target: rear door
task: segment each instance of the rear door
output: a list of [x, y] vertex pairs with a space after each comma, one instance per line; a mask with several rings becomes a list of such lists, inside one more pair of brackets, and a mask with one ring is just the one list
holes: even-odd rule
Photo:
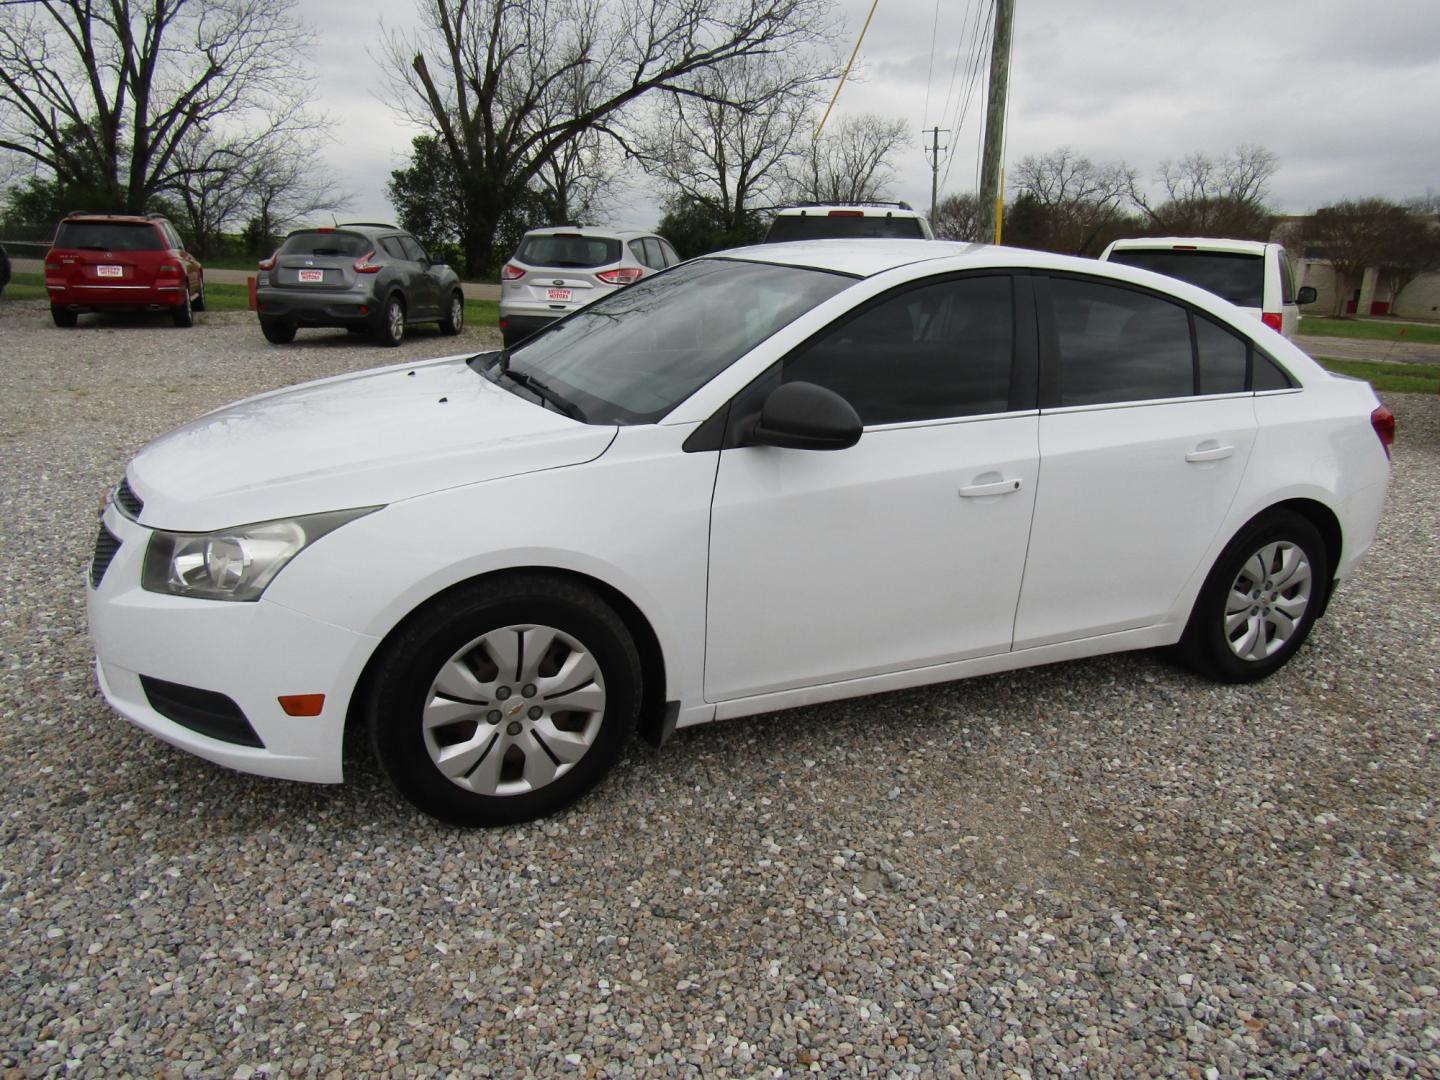
[[270, 273], [270, 285], [296, 294], [297, 302], [306, 292], [323, 293], [347, 290], [357, 281], [356, 261], [373, 250], [371, 241], [362, 234], [331, 229], [321, 229], [293, 234], [287, 238], [276, 257], [276, 265]]
[[406, 290], [412, 317], [429, 318], [438, 315], [440, 308], [439, 284], [428, 255], [416, 240], [407, 234], [395, 238], [401, 246], [405, 257]]

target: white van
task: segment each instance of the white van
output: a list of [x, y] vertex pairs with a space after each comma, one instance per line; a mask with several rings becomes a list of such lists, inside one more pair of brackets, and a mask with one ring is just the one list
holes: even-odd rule
[[1190, 237], [1164, 237], [1118, 240], [1111, 243], [1099, 258], [1175, 277], [1205, 289], [1242, 308], [1288, 339], [1293, 339], [1299, 324], [1299, 305], [1315, 302], [1317, 290], [1308, 286], [1294, 290], [1292, 270], [1284, 248], [1280, 244], [1255, 241]]

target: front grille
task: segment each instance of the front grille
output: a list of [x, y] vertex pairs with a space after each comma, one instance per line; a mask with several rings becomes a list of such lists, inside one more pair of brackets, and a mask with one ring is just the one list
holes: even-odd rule
[[144, 505], [143, 500], [138, 497], [128, 483], [128, 479], [123, 477], [114, 493], [114, 499], [129, 517], [138, 521]]
[[92, 587], [98, 588], [110, 564], [121, 545], [121, 541], [101, 524], [97, 538], [89, 576]]
[[151, 707], [163, 716], [184, 727], [212, 738], [230, 743], [264, 749], [264, 745], [237, 704], [225, 694], [172, 683], [141, 675], [140, 681]]

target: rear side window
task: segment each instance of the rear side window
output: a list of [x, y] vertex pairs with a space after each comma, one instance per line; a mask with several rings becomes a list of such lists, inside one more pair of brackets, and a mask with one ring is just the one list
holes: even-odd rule
[[1009, 410], [1013, 345], [1013, 306], [1009, 276], [955, 278], [894, 294], [806, 344], [784, 361], [783, 381], [809, 381], [831, 389], [851, 403], [867, 426], [1003, 412]]
[[356, 257], [373, 251], [373, 243], [361, 233], [333, 231], [308, 231], [291, 234], [285, 241], [279, 253], [283, 255], [302, 255]]
[[1192, 250], [1150, 249], [1118, 249], [1111, 252], [1110, 261], [1156, 272], [1194, 284], [1242, 307], [1258, 308], [1263, 306], [1264, 275], [1264, 260], [1260, 255]]
[[780, 242], [835, 238], [894, 238], [923, 239], [924, 235], [918, 218], [877, 215], [835, 216], [823, 212], [803, 215], [779, 215], [773, 220], [764, 242]]
[[111, 251], [157, 251], [166, 249], [168, 241], [156, 225], [149, 222], [66, 221], [61, 223], [53, 245], [57, 248], [102, 250]]
[[1224, 394], [1244, 391], [1246, 386], [1249, 346], [1247, 342], [1201, 315], [1192, 313], [1195, 325], [1199, 381], [1198, 394]]
[[1277, 256], [1281, 286], [1281, 304], [1290, 304], [1295, 302], [1292, 272], [1288, 257], [1283, 249], [1278, 249]]
[[1187, 309], [1149, 294], [1088, 280], [1056, 278], [1050, 280], [1058, 351], [1058, 389], [1060, 406], [1086, 405], [1189, 396], [1194, 393], [1194, 369]]
[[406, 235], [398, 238], [407, 259], [416, 262], [427, 262], [428, 258], [424, 250], [414, 238]]
[[407, 256], [402, 246], [398, 237], [391, 236], [381, 238], [379, 242], [382, 249], [386, 254], [393, 258], [401, 260], [407, 259]]
[[547, 234], [525, 237], [515, 257], [517, 261], [536, 267], [581, 269], [602, 266], [619, 261], [622, 253], [620, 239], [574, 234]]

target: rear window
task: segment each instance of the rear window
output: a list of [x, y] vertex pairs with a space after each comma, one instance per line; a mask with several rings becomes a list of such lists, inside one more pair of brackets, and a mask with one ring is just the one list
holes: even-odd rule
[[918, 218], [874, 215], [860, 216], [830, 216], [827, 212], [801, 215], [779, 215], [774, 219], [765, 238], [766, 243], [835, 238], [893, 238], [924, 239], [924, 234]]
[[1110, 261], [1156, 272], [1194, 284], [1242, 307], [1258, 308], [1263, 306], [1263, 259], [1261, 255], [1191, 250], [1147, 249], [1117, 249], [1111, 253]]
[[60, 224], [54, 243], [55, 248], [106, 250], [111, 251], [147, 251], [164, 250], [167, 246], [165, 238], [155, 224], [148, 222], [67, 221]]
[[554, 268], [586, 268], [602, 266], [620, 261], [622, 251], [620, 239], [574, 234], [548, 234], [525, 237], [515, 257], [516, 260], [530, 266]]
[[287, 237], [280, 249], [281, 255], [306, 255], [356, 257], [372, 252], [374, 248], [373, 242], [362, 234], [338, 231], [307, 231], [294, 233]]

